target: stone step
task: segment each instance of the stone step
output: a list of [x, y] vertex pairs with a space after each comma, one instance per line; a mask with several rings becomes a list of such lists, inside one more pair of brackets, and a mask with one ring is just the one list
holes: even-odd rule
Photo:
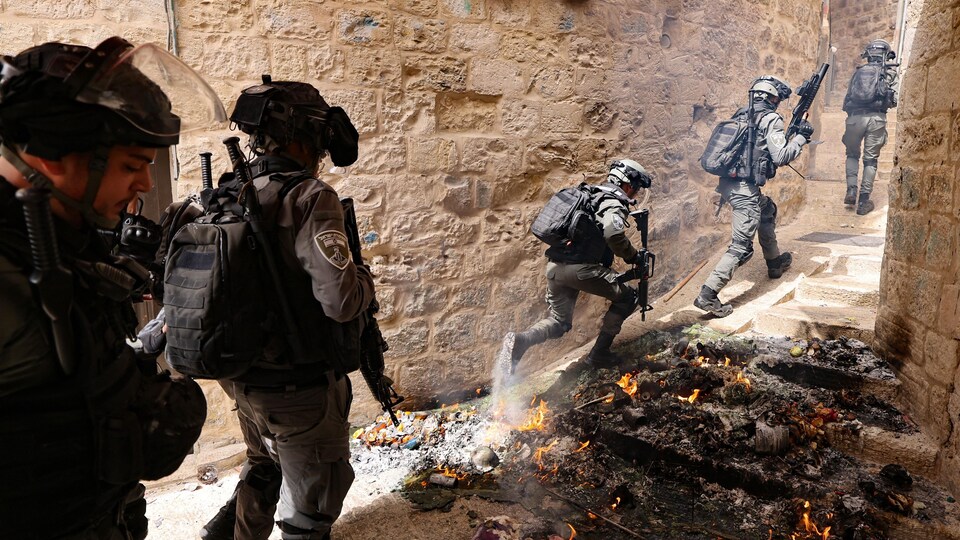
[[856, 254], [854, 255], [841, 255], [831, 259], [826, 267], [825, 272], [836, 274], [841, 274], [855, 276], [879, 276], [881, 271], [883, 257], [880, 255]]
[[932, 440], [921, 433], [897, 433], [888, 431], [876, 426], [858, 426], [860, 429], [853, 429], [845, 422], [833, 424], [827, 424], [824, 429], [828, 440], [831, 446], [841, 451], [880, 465], [895, 463], [902, 465], [912, 474], [932, 478], [936, 477], [937, 446]]
[[863, 307], [838, 306], [820, 306], [807, 304], [794, 300], [770, 308], [758, 314], [753, 323], [752, 331], [774, 336], [787, 336], [797, 338], [837, 339], [841, 336], [857, 339], [869, 345], [873, 344], [874, 338], [875, 310]]
[[796, 299], [811, 304], [829, 306], [855, 306], [873, 308], [878, 307], [879, 293], [879, 278], [875, 281], [842, 274], [824, 273], [802, 281], [797, 288]]

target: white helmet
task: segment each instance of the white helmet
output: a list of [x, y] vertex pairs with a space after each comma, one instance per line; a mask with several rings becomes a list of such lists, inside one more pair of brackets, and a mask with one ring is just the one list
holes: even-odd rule
[[792, 93], [790, 86], [781, 80], [771, 75], [764, 75], [755, 80], [750, 90], [751, 94], [756, 93], [766, 94], [772, 97], [776, 97], [782, 101], [790, 97]]
[[649, 188], [652, 183], [652, 176], [637, 162], [630, 159], [620, 159], [615, 161], [611, 164], [607, 179], [611, 183], [615, 184], [628, 183], [636, 190], [643, 188]]

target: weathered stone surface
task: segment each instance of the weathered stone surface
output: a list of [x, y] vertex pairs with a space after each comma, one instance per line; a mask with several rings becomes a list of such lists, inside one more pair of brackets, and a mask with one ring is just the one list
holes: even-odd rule
[[475, 172], [482, 172], [489, 176], [498, 177], [505, 177], [514, 174], [520, 170], [522, 166], [523, 148], [519, 140], [496, 138], [469, 138], [462, 141], [460, 166], [462, 171]]
[[497, 131], [498, 118], [496, 102], [491, 101], [460, 94], [440, 94], [437, 98], [436, 114], [438, 131], [457, 131], [484, 132]]
[[[345, 68], [344, 53], [339, 50], [331, 48], [327, 43], [314, 45], [310, 47], [307, 52], [307, 68], [309, 77], [334, 82], [343, 82], [345, 75]], [[357, 71], [352, 72], [357, 74]]]
[[570, 41], [568, 56], [579, 66], [590, 68], [610, 68], [613, 49], [611, 43], [591, 39], [583, 37], [577, 37]]
[[[167, 13], [163, 6], [151, 0], [130, 0], [121, 4], [107, 0], [97, 0], [97, 14], [114, 23], [133, 24], [146, 26], [167, 27]], [[222, 11], [237, 11], [236, 7], [232, 6]]]
[[[212, 33], [225, 33], [248, 30], [254, 25], [254, 10], [246, 3], [232, 3], [212, 9], [205, 8], [210, 3], [206, 0], [182, 0], [177, 2], [178, 21], [181, 28]], [[162, 24], [166, 27], [166, 14], [162, 7], [154, 7], [152, 11], [160, 11], [162, 15]], [[148, 2], [153, 5], [157, 6], [156, 2]], [[104, 3], [110, 0], [99, 0]], [[130, 12], [125, 8], [122, 12]]]
[[936, 270], [947, 270], [952, 263], [957, 253], [957, 224], [954, 219], [935, 215], [930, 217], [930, 231], [925, 252], [925, 267]]
[[459, 215], [465, 215], [471, 213], [474, 208], [473, 199], [473, 181], [469, 178], [450, 175], [444, 181], [445, 193], [442, 202], [443, 208]]
[[417, 135], [432, 134], [436, 132], [436, 119], [435, 115], [436, 95], [428, 92], [418, 92], [386, 91], [383, 95], [383, 105], [381, 111], [381, 117], [384, 131], [388, 133], [403, 133], [407, 135], [415, 134]]
[[463, 60], [453, 57], [427, 57], [405, 57], [403, 61], [403, 72], [405, 79], [405, 83], [407, 91], [456, 92], [462, 92], [466, 90], [466, 83], [467, 73], [466, 64]]
[[385, 46], [389, 45], [392, 39], [392, 25], [388, 14], [384, 11], [365, 9], [342, 10], [337, 15], [335, 24], [338, 40], [343, 43], [354, 45], [374, 45]]
[[478, 57], [470, 60], [468, 89], [479, 94], [492, 96], [507, 95], [522, 95], [526, 87], [525, 77], [523, 71], [518, 63], [511, 61]]
[[441, 9], [443, 14], [461, 19], [468, 19], [475, 20], [484, 19], [487, 14], [486, 0], [440, 0]]
[[337, 89], [324, 92], [325, 100], [332, 106], [340, 106], [347, 112], [351, 121], [361, 136], [378, 132], [378, 97], [375, 91], [366, 89], [362, 90]]
[[503, 134], [520, 137], [528, 137], [535, 134], [539, 130], [542, 104], [534, 101], [514, 99], [506, 99], [501, 102], [501, 122]]
[[542, 96], [546, 98], [559, 99], [563, 99], [568, 97], [573, 93], [575, 72], [574, 68], [570, 66], [558, 65], [547, 65], [537, 70], [532, 77], [531, 84], [533, 88]]
[[75, 19], [92, 17], [96, 11], [96, 0], [65, 0], [59, 1], [37, 0], [24, 0], [5, 4], [4, 8], [14, 15], [44, 19]]
[[204, 37], [190, 44], [194, 54], [199, 53], [196, 63], [188, 62], [193, 67], [200, 70], [206, 76], [226, 79], [235, 81], [245, 79], [259, 81], [261, 74], [270, 72], [269, 53], [266, 40], [262, 39], [256, 39], [240, 36], [212, 34]]
[[528, 148], [525, 158], [524, 165], [525, 172], [547, 172], [554, 168], [561, 167], [567, 169], [572, 169], [574, 164], [573, 153], [574, 143], [567, 141], [552, 141], [539, 143]]
[[344, 50], [345, 61], [343, 82], [353, 85], [371, 87], [395, 89], [399, 89], [401, 85], [401, 60], [397, 50], [356, 47]]
[[406, 146], [404, 137], [397, 135], [384, 135], [386, 136], [361, 137], [359, 144], [358, 160], [350, 169], [359, 174], [377, 174], [394, 173], [406, 168]]
[[457, 156], [455, 143], [451, 139], [415, 137], [410, 137], [408, 141], [409, 166], [411, 171], [422, 173], [441, 171], [453, 171], [456, 165]]
[[558, 103], [545, 103], [543, 107], [542, 118], [542, 129], [546, 135], [551, 135], [579, 134], [582, 130], [583, 118], [583, 108], [582, 104], [574, 102], [560, 102]]
[[0, 34], [4, 48], [8, 53], [13, 54], [37, 44], [36, 31], [35, 27], [31, 24], [14, 22], [9, 22], [4, 20], [0, 20]]
[[446, 48], [446, 21], [434, 19], [425, 19], [400, 15], [396, 18], [395, 35], [395, 41], [398, 48], [409, 51], [440, 52]]
[[448, 46], [451, 52], [471, 52], [481, 55], [492, 55], [499, 49], [500, 35], [495, 30], [484, 24], [458, 23], [451, 26]]
[[944, 385], [953, 379], [960, 364], [960, 341], [940, 334], [934, 331], [929, 331], [926, 336], [924, 348], [925, 363], [923, 368], [931, 381], [936, 381]]
[[449, 292], [445, 286], [434, 283], [428, 281], [415, 287], [410, 291], [405, 294], [406, 301], [403, 306], [404, 312], [411, 316], [422, 316], [437, 312], [445, 308], [447, 304], [449, 296]]
[[901, 135], [901, 145], [898, 150], [902, 153], [908, 153], [915, 154], [917, 158], [927, 157], [931, 154], [939, 154], [946, 149], [946, 138], [950, 117], [944, 113], [939, 115], [925, 116], [920, 119], [908, 121], [898, 125], [898, 131]]
[[495, 23], [508, 27], [518, 28], [519, 27], [524, 27], [531, 21], [529, 2], [524, 0], [500, 0], [498, 1], [491, 1], [489, 6], [491, 15], [491, 20]]
[[477, 343], [477, 315], [473, 313], [459, 313], [444, 318], [435, 323], [434, 340], [434, 345], [438, 351], [442, 352], [463, 350], [471, 348]]
[[259, 35], [268, 35], [273, 37], [315, 40], [319, 42], [329, 41], [333, 22], [330, 16], [330, 10], [319, 3], [309, 2], [300, 2], [296, 0], [273, 0], [272, 2], [258, 4], [256, 12], [256, 26]]
[[289, 43], [275, 41], [270, 44], [271, 54], [271, 69], [270, 74], [276, 80], [303, 80], [306, 71], [307, 61], [307, 52], [305, 47]]
[[428, 323], [421, 319], [407, 319], [399, 328], [386, 328], [382, 329], [384, 337], [391, 347], [384, 355], [389, 358], [402, 358], [425, 352], [429, 347], [430, 329]]
[[403, 11], [422, 16], [432, 17], [437, 15], [439, 11], [439, 6], [437, 0], [399, 0], [399, 9]]
[[960, 75], [957, 71], [957, 67], [960, 63], [960, 50], [942, 57], [929, 67], [927, 79], [926, 103], [924, 109], [925, 114], [956, 110], [958, 99], [955, 89], [960, 85]]
[[478, 237], [480, 228], [479, 224], [474, 221], [466, 221], [447, 214], [432, 214], [425, 212], [411, 212], [396, 215], [392, 218], [388, 240], [396, 245], [401, 245], [408, 249], [426, 246], [438, 246], [446, 248], [451, 239], [456, 239], [457, 243], [464, 246], [476, 241]]
[[539, 34], [523, 31], [513, 31], [502, 34], [500, 45], [499, 54], [504, 58], [526, 63], [541, 65], [551, 63], [563, 63], [564, 59], [561, 50], [562, 36], [555, 34]]

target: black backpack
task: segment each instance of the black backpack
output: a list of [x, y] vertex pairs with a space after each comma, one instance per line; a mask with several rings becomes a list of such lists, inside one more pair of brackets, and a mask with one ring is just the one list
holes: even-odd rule
[[850, 80], [844, 102], [843, 110], [848, 111], [858, 109], [881, 109], [885, 110], [891, 106], [892, 94], [885, 78], [885, 67], [878, 63], [868, 63], [858, 67]]
[[577, 186], [563, 189], [553, 195], [532, 223], [531, 232], [539, 239], [552, 247], [572, 247], [578, 244], [599, 242], [603, 244], [602, 230], [596, 220], [592, 199], [592, 192], [589, 185], [582, 183]]
[[722, 177], [738, 177], [738, 170], [746, 170], [741, 162], [744, 158], [750, 126], [748, 115], [734, 115], [731, 119], [722, 121], [715, 126], [708, 141], [704, 151], [700, 158], [700, 163], [703, 169], [710, 174]]
[[[190, 377], [210, 379], [227, 379], [239, 377], [262, 358], [267, 343], [280, 322], [266, 296], [273, 290], [261, 248], [239, 202], [240, 182], [231, 180], [204, 194], [205, 213], [178, 229], [169, 245], [165, 268], [164, 301], [167, 329], [166, 359], [174, 369]], [[308, 175], [302, 175], [283, 184], [277, 197], [281, 198]]]

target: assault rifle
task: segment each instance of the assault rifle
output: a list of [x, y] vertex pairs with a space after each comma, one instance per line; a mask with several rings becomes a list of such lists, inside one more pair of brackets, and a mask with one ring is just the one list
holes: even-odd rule
[[65, 375], [72, 375], [76, 366], [74, 335], [70, 317], [73, 306], [73, 278], [71, 272], [62, 265], [54, 231], [54, 225], [50, 207], [50, 190], [43, 188], [30, 188], [17, 190], [16, 198], [22, 203], [34, 267], [29, 279], [38, 291], [42, 307], [51, 324], [55, 349], [62, 369]]
[[[399, 395], [393, 387], [393, 381], [384, 374], [385, 365], [383, 353], [388, 350], [389, 346], [383, 337], [375, 316], [379, 309], [379, 304], [375, 298], [361, 315], [363, 328], [360, 340], [360, 371], [370, 391], [380, 404], [383, 410], [389, 414], [394, 426], [400, 425], [393, 409], [404, 401], [404, 397]], [[359, 232], [352, 198], [345, 198], [340, 200], [343, 208], [345, 230], [354, 263], [359, 266], [364, 264], [361, 249]]]
[[619, 275], [616, 280], [621, 283], [638, 279], [637, 304], [641, 313], [641, 320], [645, 321], [645, 313], [654, 309], [649, 303], [648, 294], [649, 280], [654, 274], [656, 255], [648, 251], [648, 232], [649, 210], [643, 209], [629, 213], [634, 219], [641, 236], [641, 248], [638, 253], [638, 263], [634, 264], [633, 268]]
[[804, 121], [826, 75], [829, 65], [828, 63], [822, 63], [818, 71], [812, 75], [810, 79], [805, 80], [796, 92], [800, 99], [798, 103], [794, 109], [790, 124], [787, 131], [787, 141], [799, 132], [800, 123]]

